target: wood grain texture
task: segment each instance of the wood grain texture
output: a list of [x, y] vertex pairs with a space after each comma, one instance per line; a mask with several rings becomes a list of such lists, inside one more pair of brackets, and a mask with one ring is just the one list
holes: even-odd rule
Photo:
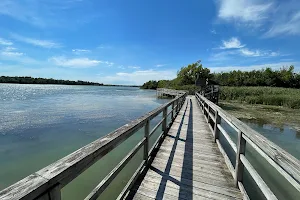
[[126, 199], [191, 199], [243, 199], [243, 196], [239, 189], [234, 186], [234, 179], [227, 167], [222, 154], [219, 150], [217, 145], [214, 141], [214, 137], [209, 128], [205, 118], [197, 102], [195, 97], [188, 96], [186, 101], [170, 128], [155, 157], [144, 176], [138, 179]]

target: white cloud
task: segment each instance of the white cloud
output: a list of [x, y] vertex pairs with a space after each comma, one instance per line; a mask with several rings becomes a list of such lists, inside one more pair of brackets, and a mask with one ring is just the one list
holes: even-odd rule
[[78, 68], [84, 68], [93, 67], [98, 65], [102, 62], [99, 60], [92, 60], [88, 58], [78, 58], [68, 59], [62, 56], [58, 56], [60, 57], [53, 57], [48, 60], [51, 61], [55, 64], [59, 66], [67, 67]]
[[210, 32], [213, 34], [217, 34], [216, 30], [211, 30]]
[[56, 56], [58, 57], [53, 57], [48, 60], [51, 62], [52, 62], [56, 65], [65, 67], [78, 68], [86, 68], [93, 67], [97, 66], [101, 64], [105, 64], [109, 66], [112, 66], [114, 63], [106, 61], [96, 60], [91, 59], [87, 58], [75, 58], [67, 59], [66, 57], [62, 56]]
[[300, 35], [300, 11], [294, 13], [293, 14], [287, 15], [281, 19], [275, 20], [275, 22], [270, 29], [265, 35], [265, 37], [271, 37], [283, 35]]
[[1, 52], [2, 57], [3, 56], [14, 57], [18, 57], [24, 55], [24, 53], [16, 51], [17, 49], [13, 47], [8, 47], [4, 48]]
[[216, 49], [218, 49], [225, 50], [217, 53], [215, 53], [213, 54], [210, 59], [211, 61], [216, 60], [227, 60], [234, 56], [254, 57], [270, 57], [279, 56], [281, 55], [277, 52], [275, 52], [267, 50], [258, 50], [260, 49], [252, 50], [244, 47], [247, 45], [241, 44], [241, 43], [238, 38], [234, 37], [232, 37], [232, 38], [226, 41], [222, 40], [223, 46], [220, 47]]
[[91, 52], [89, 51], [91, 50], [83, 49], [72, 49], [72, 52], [76, 54], [85, 53]]
[[115, 74], [116, 75], [100, 77], [99, 80], [104, 83], [119, 84], [137, 85], [141, 85], [147, 81], [152, 80], [159, 80], [174, 79], [176, 76], [176, 71], [171, 70], [169, 71], [157, 71], [153, 70], [149, 69], [151, 70], [140, 70], [129, 73], [120, 72]]
[[246, 48], [242, 49], [240, 49], [241, 54], [247, 56], [253, 57], [260, 56], [262, 55], [260, 51], [258, 50], [256, 50], [252, 51]]
[[117, 68], [121, 69], [125, 69], [126, 68], [122, 65], [118, 66]]
[[114, 64], [113, 62], [105, 61], [101, 61], [101, 63], [103, 63], [110, 67], [111, 66], [115, 65]]
[[48, 40], [43, 40], [31, 38], [26, 37], [15, 34], [12, 34], [12, 37], [17, 40], [22, 42], [27, 43], [32, 45], [41, 47], [46, 48], [60, 48], [61, 46], [61, 44]]
[[232, 20], [236, 22], [238, 22], [245, 23], [243, 22], [252, 23], [258, 25], [259, 22], [268, 18], [269, 12], [272, 7], [273, 3], [268, 0], [267, 1], [261, 0], [219, 0], [218, 3], [219, 4], [218, 17], [221, 19], [229, 21]]
[[229, 40], [225, 41], [223, 40], [222, 42], [223, 44], [224, 45], [219, 48], [221, 49], [231, 49], [242, 48], [246, 45], [242, 45], [238, 38], [234, 37], [230, 38]]
[[158, 67], [162, 67], [168, 65], [166, 64], [158, 64], [154, 66]]
[[111, 49], [113, 47], [109, 45], [100, 44], [102, 45], [100, 45], [96, 48], [101, 49]]
[[128, 66], [129, 69], [140, 69], [142, 67], [138, 66]]
[[19, 51], [17, 48], [10, 46], [3, 48], [0, 52], [0, 60], [6, 60], [21, 64], [22, 67], [24, 63], [25, 64], [29, 64], [32, 65], [41, 64], [41, 62], [35, 59], [28, 56], [24, 53]]
[[9, 46], [14, 44], [10, 41], [6, 40], [2, 38], [0, 38], [0, 45], [2, 45]]
[[263, 27], [263, 29], [255, 29], [257, 33], [257, 31], [262, 32], [263, 37], [271, 37], [291, 35], [300, 35], [300, 0], [277, 1], [279, 0], [216, 0], [218, 8], [218, 18], [224, 21], [233, 23], [235, 25], [242, 27], [246, 27], [248, 31], [252, 31], [252, 27]]
[[239, 50], [241, 54], [241, 55], [249, 57], [272, 57], [279, 56], [281, 55], [277, 52], [268, 51], [258, 50], [250, 50], [246, 48], [244, 48]]

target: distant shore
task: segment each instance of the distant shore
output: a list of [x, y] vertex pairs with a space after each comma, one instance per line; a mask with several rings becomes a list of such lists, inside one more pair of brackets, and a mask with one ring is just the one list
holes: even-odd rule
[[84, 81], [80, 80], [76, 81], [66, 80], [61, 80], [49, 78], [35, 78], [27, 76], [23, 77], [19, 77], [17, 76], [13, 77], [9, 76], [1, 76], [0, 79], [0, 85], [1, 83], [4, 84], [32, 84], [51, 85], [79, 85], [98, 86], [106, 86], [133, 87], [139, 87], [141, 86], [131, 85], [122, 85], [110, 84], [106, 84], [94, 82]]

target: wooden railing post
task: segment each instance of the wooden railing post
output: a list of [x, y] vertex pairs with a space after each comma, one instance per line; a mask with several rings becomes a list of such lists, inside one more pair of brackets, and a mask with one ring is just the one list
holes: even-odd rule
[[219, 125], [221, 121], [221, 119], [219, 115], [217, 109], [215, 112], [215, 117], [214, 132], [214, 142], [216, 142], [216, 141], [219, 137], [218, 123]]
[[244, 156], [245, 152], [246, 142], [244, 138], [242, 136], [243, 133], [240, 131], [239, 130], [238, 135], [237, 153], [236, 156], [235, 173], [235, 185], [238, 186], [238, 182], [242, 182], [243, 180], [243, 176], [244, 166], [242, 162], [241, 163], [240, 155], [243, 154]]
[[144, 150], [144, 160], [146, 161], [146, 165], [147, 163], [149, 151], [149, 140], [150, 126], [150, 122], [149, 118], [146, 122], [145, 126], [144, 135], [145, 139]]
[[207, 123], [209, 123], [209, 116], [210, 118], [209, 111], [210, 113], [209, 109], [209, 105], [207, 103]]
[[165, 132], [167, 129], [167, 108], [166, 106], [163, 110], [163, 117], [164, 119], [162, 123], [162, 130]]
[[174, 119], [174, 109], [175, 105], [173, 101], [172, 105], [172, 109], [171, 118], [173, 122]]

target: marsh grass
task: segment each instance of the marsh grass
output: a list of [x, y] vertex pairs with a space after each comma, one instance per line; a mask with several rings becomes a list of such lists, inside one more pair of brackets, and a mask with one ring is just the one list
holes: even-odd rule
[[300, 108], [300, 89], [285, 88], [271, 87], [229, 87], [225, 86], [221, 87], [220, 100], [232, 100], [237, 101], [242, 103], [255, 104], [271, 105], [280, 106], [296, 109], [294, 108]]

